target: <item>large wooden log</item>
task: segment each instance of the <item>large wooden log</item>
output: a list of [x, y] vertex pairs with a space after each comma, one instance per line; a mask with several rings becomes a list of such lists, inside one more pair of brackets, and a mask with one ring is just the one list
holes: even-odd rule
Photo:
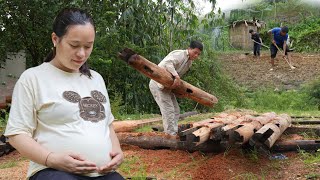
[[294, 120], [293, 119], [292, 124], [301, 125], [313, 125], [311, 124], [318, 125], [316, 124], [320, 125], [320, 120]]
[[0, 158], [3, 155], [7, 154], [15, 150], [9, 143], [7, 140], [7, 139], [4, 135], [0, 133]]
[[244, 144], [248, 142], [250, 138], [254, 135], [255, 132], [259, 130], [262, 126], [259, 121], [253, 121], [251, 122], [250, 122], [243, 124], [243, 126], [235, 130], [235, 132], [233, 134], [234, 141], [239, 143]]
[[263, 125], [267, 124], [271, 121], [276, 118], [277, 114], [276, 116], [276, 113], [272, 112], [267, 112], [269, 113], [265, 113], [255, 118], [256, 121], [258, 121]]
[[[138, 128], [156, 123], [162, 122], [162, 118], [161, 117], [157, 117], [157, 118], [146, 119], [140, 120], [131, 120], [119, 121], [115, 121], [112, 123], [114, 128], [115, 132], [129, 132], [133, 131]], [[193, 115], [197, 114], [197, 112], [195, 111], [189, 111], [191, 112], [186, 112], [182, 114], [180, 114], [179, 119], [180, 120]], [[155, 131], [163, 131], [163, 127], [161, 126]], [[154, 129], [153, 127], [152, 129]]]
[[114, 128], [115, 132], [130, 132], [140, 127], [146, 126], [147, 125], [151, 125], [152, 123], [161, 122], [162, 120], [162, 118], [160, 117], [156, 118], [155, 118], [143, 120], [139, 120], [121, 121], [115, 121], [112, 123]]
[[196, 145], [202, 144], [203, 143], [208, 140], [210, 136], [211, 128], [207, 127], [202, 127], [196, 131], [192, 133], [196, 138]]
[[148, 149], [162, 149], [181, 150], [185, 150], [193, 152], [195, 151], [210, 152], [222, 152], [225, 150], [223, 146], [221, 146], [218, 142], [208, 141], [198, 146], [196, 146], [193, 144], [189, 144], [184, 141], [180, 141], [177, 139], [162, 134], [152, 133], [145, 134], [141, 133], [117, 133], [117, 136], [121, 144], [127, 144], [131, 145], [138, 146], [141, 148]]
[[[125, 48], [119, 55], [120, 58], [126, 62], [131, 66], [146, 76], [154, 80], [163, 85], [167, 88], [170, 88], [173, 83], [174, 80], [172, 76], [169, 72], [141, 56], [137, 54], [133, 51], [131, 49]], [[213, 107], [218, 101], [218, 99], [214, 96], [188, 83], [182, 80], [182, 82], [180, 86], [175, 89], [171, 91], [178, 95], [176, 96], [182, 97], [186, 97], [191, 99], [199, 103], [209, 107]]]
[[261, 128], [254, 134], [250, 140], [250, 145], [255, 145], [259, 146], [263, 144], [267, 147], [270, 148], [271, 148], [276, 141], [281, 135], [291, 124], [291, 117], [287, 115], [283, 114], [278, 116], [273, 120], [273, 121], [265, 125]]
[[320, 149], [320, 140], [281, 140], [283, 141], [278, 141], [273, 145], [272, 150], [275, 151], [280, 152], [287, 151], [291, 151], [308, 150], [316, 150]]
[[161, 135], [153, 134], [148, 134], [148, 135], [141, 133], [117, 133], [117, 136], [120, 142], [121, 143], [139, 146], [139, 147], [147, 149], [178, 149], [177, 139], [173, 138], [170, 138], [170, 136]]

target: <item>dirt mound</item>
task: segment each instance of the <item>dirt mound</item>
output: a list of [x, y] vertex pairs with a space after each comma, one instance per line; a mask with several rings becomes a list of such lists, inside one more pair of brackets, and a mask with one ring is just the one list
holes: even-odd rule
[[310, 54], [292, 53], [292, 63], [297, 68], [291, 71], [289, 66], [283, 58], [278, 54], [276, 58], [276, 68], [272, 71], [270, 71], [271, 66], [270, 61], [270, 53], [267, 51], [263, 51], [260, 59], [254, 58], [252, 54], [246, 55], [243, 53], [239, 53], [219, 54], [218, 58], [222, 65], [224, 71], [236, 82], [240, 85], [246, 87], [250, 90], [254, 90], [260, 88], [270, 88], [282, 90], [297, 89], [303, 84], [320, 76], [320, 54]]

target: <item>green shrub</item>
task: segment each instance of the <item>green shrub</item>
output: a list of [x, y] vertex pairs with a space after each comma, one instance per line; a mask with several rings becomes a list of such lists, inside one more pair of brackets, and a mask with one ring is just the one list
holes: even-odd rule
[[315, 80], [310, 82], [309, 84], [305, 86], [305, 89], [309, 96], [310, 102], [318, 107], [318, 110], [320, 110], [320, 78], [319, 78]]
[[306, 90], [300, 90], [282, 91], [276, 92], [272, 90], [260, 90], [255, 92], [246, 94], [248, 98], [248, 108], [253, 109], [260, 111], [264, 111], [287, 112], [293, 112], [312, 111], [316, 110], [316, 107], [312, 104], [310, 102], [310, 97]]

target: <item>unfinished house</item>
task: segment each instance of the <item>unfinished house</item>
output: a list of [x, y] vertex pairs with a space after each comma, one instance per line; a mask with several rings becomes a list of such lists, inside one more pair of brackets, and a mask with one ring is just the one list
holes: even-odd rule
[[259, 32], [260, 30], [261, 29], [266, 27], [266, 24], [263, 22], [255, 20], [249, 21], [245, 20], [241, 20], [239, 21], [234, 21], [230, 27], [229, 32], [230, 44], [235, 48], [246, 50], [251, 50], [253, 46], [253, 43], [251, 39], [251, 35], [249, 32], [250, 29], [254, 29], [252, 30]]

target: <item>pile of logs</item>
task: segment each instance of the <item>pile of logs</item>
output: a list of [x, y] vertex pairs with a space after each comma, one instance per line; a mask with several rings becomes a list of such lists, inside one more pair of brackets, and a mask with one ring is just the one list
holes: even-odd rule
[[249, 143], [252, 146], [257, 146], [265, 148], [271, 148], [276, 141], [281, 135], [291, 124], [291, 117], [285, 114], [278, 115], [274, 112], [270, 112], [257, 116], [250, 115], [248, 114], [244, 115], [240, 113], [222, 113], [209, 119], [204, 120], [194, 123], [192, 128], [187, 129], [179, 133], [180, 141], [184, 141], [184, 144], [187, 144], [196, 146], [201, 144], [209, 140], [218, 141], [222, 144], [227, 145], [237, 144], [235, 145], [244, 145]]
[[[184, 129], [178, 133], [176, 138], [159, 133], [117, 133], [118, 137], [121, 143], [139, 146], [139, 147], [149, 149], [176, 149], [192, 151], [215, 152], [221, 152], [229, 147], [248, 147], [273, 151], [295, 151], [299, 149], [310, 150], [316, 150], [320, 148], [320, 140], [283, 140], [279, 138], [283, 134], [295, 134], [303, 132], [305, 133], [309, 131], [314, 133], [320, 137], [319, 121], [315, 120], [306, 120], [292, 121], [292, 118], [286, 114], [277, 115], [276, 113], [272, 112], [265, 113], [261, 115], [253, 115], [249, 112], [235, 112], [233, 113], [222, 113], [208, 119], [203, 120], [190, 124], [184, 124]], [[316, 125], [317, 127], [310, 128], [312, 127], [290, 126], [293, 124], [297, 125], [299, 123]]]
[[7, 142], [7, 138], [3, 135], [0, 133], [0, 157], [3, 155], [7, 154], [14, 150], [14, 148]]

